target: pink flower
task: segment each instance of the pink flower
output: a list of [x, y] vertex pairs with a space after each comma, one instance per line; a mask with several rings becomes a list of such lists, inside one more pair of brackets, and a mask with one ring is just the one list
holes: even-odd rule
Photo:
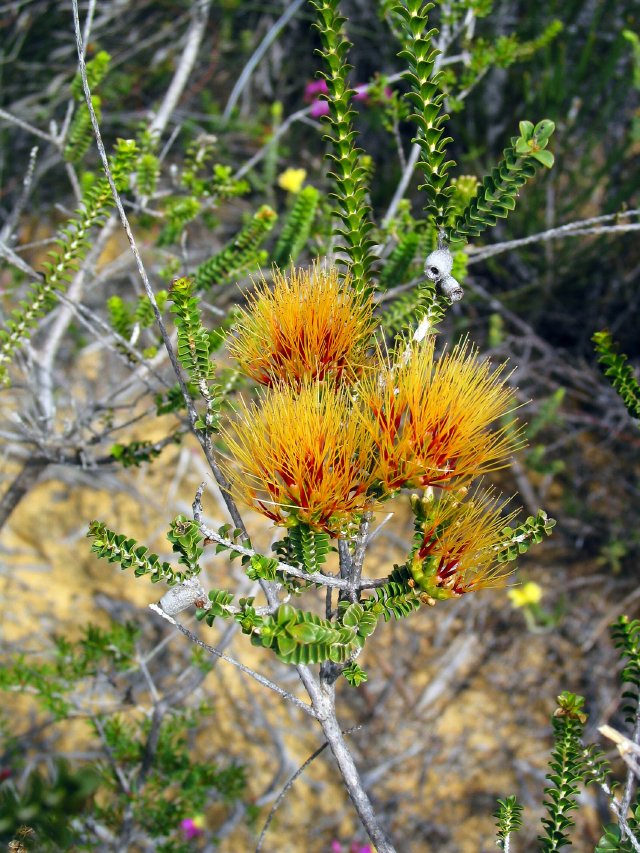
[[200, 814], [194, 818], [187, 818], [181, 821], [180, 826], [184, 837], [187, 842], [203, 835], [204, 823], [204, 819]]
[[328, 115], [330, 111], [328, 102], [325, 100], [315, 99], [311, 104], [309, 114], [314, 118], [319, 118], [325, 115]]
[[365, 103], [367, 103], [369, 100], [368, 84], [359, 84], [355, 86], [355, 93], [353, 97], [353, 101], [359, 101]]
[[334, 840], [331, 844], [330, 851], [330, 853], [342, 853], [342, 845], [338, 840]]
[[320, 79], [318, 80], [309, 82], [305, 87], [304, 94], [304, 101], [307, 103], [312, 103], [316, 100], [318, 95], [323, 94], [328, 94], [328, 87], [325, 79]]

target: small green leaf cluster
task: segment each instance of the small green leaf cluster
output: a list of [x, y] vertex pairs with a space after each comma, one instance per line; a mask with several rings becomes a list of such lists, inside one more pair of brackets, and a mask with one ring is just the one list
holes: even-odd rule
[[[77, 164], [82, 160], [93, 142], [93, 130], [90, 113], [87, 105], [84, 101], [79, 106], [74, 116], [69, 129], [66, 145], [63, 152], [64, 159], [70, 163]], [[101, 98], [97, 95], [91, 94], [91, 102], [98, 122], [101, 122]]]
[[406, 95], [415, 109], [411, 116], [418, 127], [419, 133], [415, 140], [421, 147], [421, 159], [418, 164], [425, 176], [425, 182], [420, 188], [425, 190], [427, 198], [425, 209], [438, 230], [445, 229], [450, 216], [453, 189], [448, 183], [448, 172], [454, 162], [446, 159], [446, 148], [452, 138], [444, 136], [444, 126], [448, 116], [443, 111], [444, 93], [441, 87], [441, 72], [433, 74], [437, 51], [432, 45], [436, 29], [427, 30], [429, 12], [435, 4], [421, 0], [407, 0], [394, 6], [394, 11], [403, 28], [404, 36], [404, 46], [399, 56], [405, 60], [409, 69], [405, 76], [411, 84], [411, 91]]
[[198, 291], [223, 284], [238, 275], [253, 267], [258, 268], [266, 259], [266, 255], [260, 251], [260, 247], [277, 221], [278, 215], [269, 205], [263, 205], [233, 239], [219, 252], [198, 266], [195, 272], [195, 286]]
[[174, 281], [169, 294], [177, 330], [177, 355], [181, 365], [186, 370], [191, 382], [197, 386], [200, 394], [206, 404], [206, 411], [203, 417], [198, 417], [195, 427], [209, 433], [217, 430], [219, 426], [221, 400], [219, 396], [219, 388], [211, 382], [214, 369], [210, 356], [211, 338], [202, 323], [199, 305], [199, 298], [193, 294], [193, 282], [187, 278], [181, 278]]
[[202, 203], [196, 196], [173, 196], [167, 198], [164, 203], [165, 224], [157, 240], [158, 246], [169, 246], [178, 242], [187, 224], [195, 219], [201, 211]]
[[389, 576], [389, 580], [382, 586], [375, 588], [372, 595], [363, 602], [368, 611], [387, 622], [391, 619], [399, 619], [404, 618], [420, 607], [421, 602], [411, 583], [411, 574], [405, 566], [394, 566], [394, 570]]
[[605, 374], [622, 400], [630, 415], [636, 419], [640, 419], [640, 384], [627, 360], [627, 356], [617, 352], [617, 348], [609, 331], [604, 330], [594, 333], [592, 339], [596, 346], [599, 361], [603, 368]]
[[286, 663], [303, 664], [319, 663], [328, 660], [338, 663], [345, 662], [356, 652], [362, 648], [366, 639], [375, 629], [376, 619], [359, 604], [352, 604], [347, 607], [342, 616], [342, 622], [333, 623], [326, 619], [322, 619], [314, 613], [297, 609], [288, 604], [282, 604], [273, 616], [264, 616], [259, 627], [255, 626], [250, 636], [252, 644], [273, 649], [277, 656]]
[[297, 193], [292, 207], [284, 223], [272, 254], [272, 260], [277, 266], [282, 267], [295, 262], [305, 247], [310, 236], [320, 201], [320, 192], [314, 187], [309, 185], [304, 187]]
[[197, 523], [183, 515], [178, 515], [171, 523], [167, 538], [172, 545], [174, 553], [180, 554], [178, 562], [187, 568], [189, 577], [200, 573], [199, 560], [203, 553], [202, 543], [204, 538]]
[[506, 527], [501, 531], [506, 540], [501, 544], [497, 557], [498, 562], [510, 562], [516, 559], [520, 555], [527, 552], [533, 545], [542, 542], [545, 534], [549, 536], [556, 523], [554, 519], [548, 517], [544, 510], [538, 510], [536, 517], [530, 516], [520, 525], [515, 528]]
[[621, 674], [621, 680], [629, 686], [623, 694], [623, 698], [627, 700], [622, 709], [626, 716], [626, 720], [630, 725], [634, 724], [640, 696], [640, 620], [630, 620], [628, 616], [620, 616], [611, 628], [611, 634], [614, 644], [619, 651], [621, 657], [624, 662], [624, 667]]
[[553, 853], [570, 843], [567, 830], [575, 824], [569, 813], [577, 808], [576, 800], [579, 782], [584, 778], [583, 750], [581, 738], [587, 716], [583, 713], [584, 698], [564, 691], [558, 698], [559, 705], [552, 720], [554, 743], [550, 763], [550, 772], [546, 777], [550, 785], [545, 788], [546, 799], [543, 804], [549, 816], [542, 819], [545, 834], [538, 837], [541, 853]]
[[96, 521], [91, 521], [87, 537], [93, 539], [91, 551], [101, 558], [105, 558], [112, 563], [119, 563], [122, 570], [134, 567], [134, 576], [149, 575], [152, 583], [156, 583], [162, 580], [171, 585], [184, 582], [193, 572], [181, 572], [174, 569], [168, 562], [160, 560], [157, 554], [149, 552], [148, 548], [138, 544], [136, 540], [114, 532], [108, 529], [104, 523]]
[[[106, 304], [109, 322], [114, 331], [128, 342], [132, 337], [135, 326], [144, 329], [151, 327], [155, 322], [155, 316], [152, 305], [145, 294], [139, 296], [136, 302], [125, 301], [118, 295], [113, 294], [108, 300]], [[169, 294], [166, 290], [160, 290], [156, 295], [156, 300], [159, 310], [163, 310]], [[136, 356], [128, 349], [123, 346], [117, 346], [129, 360], [136, 361]], [[144, 349], [142, 353], [143, 357], [152, 357], [156, 351], [155, 345]]]
[[298, 524], [289, 529], [287, 535], [288, 553], [292, 563], [310, 574], [320, 571], [330, 549], [330, 536], [326, 532], [316, 531], [303, 524]]
[[211, 627], [216, 617], [228, 618], [237, 612], [237, 608], [230, 607], [235, 595], [223, 590], [217, 589], [213, 589], [208, 592], [207, 607], [199, 607], [196, 611], [196, 618], [201, 621], [205, 621], [208, 626]]
[[[86, 62], [86, 71], [89, 90], [92, 92], [96, 89], [106, 76], [109, 70], [111, 61], [111, 56], [106, 50], [100, 50], [97, 54]], [[82, 80], [79, 70], [71, 81], [71, 94], [76, 101], [82, 102], [85, 98]]]
[[537, 169], [540, 165], [550, 168], [553, 164], [553, 156], [546, 148], [556, 125], [546, 118], [535, 125], [528, 121], [520, 122], [520, 136], [512, 138], [510, 147], [505, 149], [500, 163], [483, 180], [476, 193], [462, 213], [458, 215], [452, 227], [448, 227], [448, 239], [455, 241], [478, 236], [489, 227], [495, 226], [499, 218], [506, 218], [515, 207], [517, 195], [522, 186], [535, 175]]
[[[81, 77], [78, 71], [71, 84], [71, 91], [74, 98], [79, 104], [70, 125], [63, 154], [65, 160], [77, 165], [84, 157], [93, 141], [93, 131], [90, 114], [85, 98]], [[96, 90], [109, 71], [111, 56], [105, 51], [100, 51], [86, 63], [87, 80], [91, 94], [91, 102], [98, 121], [101, 122], [101, 99]]]
[[368, 676], [365, 670], [360, 667], [354, 660], [342, 670], [342, 674], [349, 684], [353, 687], [357, 687], [362, 683], [368, 682]]
[[[59, 231], [56, 241], [59, 248], [49, 253], [51, 261], [43, 264], [44, 271], [42, 280], [32, 283], [26, 299], [19, 302], [19, 307], [13, 309], [4, 329], [0, 329], [0, 383], [8, 384], [7, 366], [23, 340], [36, 325], [39, 318], [53, 307], [56, 293], [63, 290], [89, 249], [89, 233], [95, 227], [103, 224], [113, 201], [108, 179], [104, 178], [97, 181], [85, 194], [82, 205], [75, 218]], [[129, 176], [134, 169], [137, 152], [136, 144], [131, 140], [118, 140], [111, 165], [114, 179], [119, 190], [123, 192], [128, 183]]]
[[334, 181], [335, 192], [330, 195], [336, 202], [335, 212], [341, 223], [334, 232], [340, 241], [339, 247], [347, 254], [354, 289], [365, 292], [369, 287], [370, 272], [375, 258], [372, 251], [373, 243], [369, 235], [373, 227], [369, 217], [370, 207], [368, 201], [367, 168], [363, 161], [362, 150], [355, 145], [356, 134], [353, 124], [354, 112], [351, 99], [355, 91], [349, 87], [348, 75], [352, 67], [347, 60], [351, 45], [344, 33], [345, 18], [339, 13], [340, 0], [310, 0], [317, 14], [316, 26], [319, 31], [323, 47], [319, 52], [323, 59], [327, 70], [320, 73], [327, 83], [329, 112], [326, 118], [331, 130], [324, 138], [331, 144], [331, 152], [327, 155], [333, 165], [330, 174]]
[[523, 806], [519, 804], [515, 796], [510, 796], [503, 800], [498, 800], [498, 807], [494, 815], [497, 820], [497, 844], [500, 849], [505, 849], [506, 842], [508, 842], [510, 835], [522, 827], [522, 818]]
[[133, 441], [127, 444], [116, 443], [111, 447], [109, 452], [111, 456], [125, 468], [134, 467], [139, 467], [144, 463], [149, 463], [160, 456], [163, 448], [146, 439], [139, 441]]

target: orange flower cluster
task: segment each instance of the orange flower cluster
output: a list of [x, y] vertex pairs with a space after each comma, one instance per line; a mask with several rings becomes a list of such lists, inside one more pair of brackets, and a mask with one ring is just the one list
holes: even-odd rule
[[466, 501], [462, 500], [463, 495], [443, 494], [438, 501], [431, 496], [420, 500], [414, 497], [414, 511], [418, 518], [419, 538], [408, 566], [416, 585], [432, 600], [451, 598], [472, 591], [501, 585], [511, 571], [497, 562], [497, 554], [503, 541], [502, 530], [515, 518], [515, 511], [506, 517], [501, 514], [497, 498], [488, 492], [477, 492]]
[[381, 370], [366, 375], [361, 385], [361, 397], [365, 421], [377, 450], [375, 475], [385, 493], [391, 493], [401, 487], [424, 487], [430, 485], [446, 485], [454, 478], [460, 482], [506, 465], [511, 454], [522, 445], [521, 435], [506, 426], [491, 432], [489, 426], [514, 408], [513, 394], [505, 384], [502, 367], [492, 373], [488, 363], [479, 361], [476, 352], [465, 342], [438, 360], [434, 356], [434, 341], [431, 339], [408, 347], [400, 361], [395, 363], [383, 358]]
[[300, 389], [283, 385], [266, 393], [259, 406], [243, 406], [233, 434], [225, 433], [226, 443], [241, 468], [241, 476], [234, 489], [234, 496], [279, 524], [290, 525], [301, 522], [313, 529], [337, 535], [346, 530], [354, 515], [363, 511], [369, 502], [367, 491], [371, 483], [372, 446], [362, 421], [353, 416], [350, 398], [346, 390], [316, 383], [304, 383]]
[[272, 290], [263, 278], [236, 325], [236, 336], [229, 343], [230, 354], [237, 360], [245, 373], [262, 384], [270, 385], [279, 383], [298, 384], [308, 380], [329, 380], [353, 382], [367, 362], [366, 353], [374, 326], [371, 300], [358, 295], [350, 286], [349, 280], [340, 280], [336, 269], [316, 265], [306, 270], [292, 268], [287, 275], [274, 269], [274, 285]]
[[[509, 457], [523, 442], [512, 426], [491, 427], [515, 408], [503, 367], [493, 371], [466, 342], [436, 359], [433, 338], [399, 347], [397, 356], [369, 352], [373, 328], [372, 305], [352, 290], [348, 280], [340, 280], [336, 271], [315, 266], [308, 270], [292, 270], [286, 276], [276, 271], [273, 291], [263, 279], [244, 311], [229, 348], [247, 374], [267, 386], [257, 404], [241, 406], [236, 424], [224, 437], [240, 471], [237, 477], [228, 469], [235, 497], [277, 523], [285, 526], [301, 525], [336, 536], [347, 535], [362, 513], [404, 487], [438, 487], [448, 490], [485, 472], [507, 465]], [[504, 575], [495, 564], [496, 544], [503, 520], [494, 499], [486, 495], [463, 501], [448, 493], [422, 513], [421, 537], [408, 563], [413, 579], [428, 600], [450, 597], [497, 583]]]

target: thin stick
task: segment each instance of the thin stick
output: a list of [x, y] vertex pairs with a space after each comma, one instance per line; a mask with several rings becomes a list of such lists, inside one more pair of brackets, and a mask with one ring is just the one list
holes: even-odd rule
[[275, 692], [283, 698], [289, 701], [312, 717], [316, 717], [316, 713], [312, 707], [265, 677], [236, 660], [224, 654], [214, 647], [207, 644], [168, 614], [158, 604], [150, 604], [149, 608], [175, 627], [192, 642], [219, 658], [231, 664], [264, 686]]
[[[326, 740], [318, 749], [313, 752], [288, 780], [273, 805], [270, 811], [262, 830], [257, 844], [255, 853], [261, 853], [264, 840], [269, 827], [277, 810], [282, 803], [286, 795], [297, 779], [301, 776], [304, 771], [316, 758], [320, 756], [329, 745]], [[350, 734], [362, 728], [360, 724], [343, 732], [344, 736]]]
[[294, 0], [270, 28], [244, 67], [242, 72], [235, 84], [230, 95], [223, 113], [223, 120], [228, 120], [239, 98], [247, 84], [254, 70], [278, 35], [305, 2], [305, 0]]

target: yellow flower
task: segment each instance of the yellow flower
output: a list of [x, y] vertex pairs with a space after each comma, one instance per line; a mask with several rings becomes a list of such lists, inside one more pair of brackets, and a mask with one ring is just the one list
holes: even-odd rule
[[304, 168], [295, 169], [293, 168], [288, 168], [278, 176], [278, 185], [283, 189], [290, 193], [295, 194], [300, 191], [306, 178], [307, 173]]
[[439, 499], [414, 497], [412, 501], [417, 520], [414, 552], [407, 565], [416, 584], [430, 599], [446, 599], [483, 588], [500, 586], [512, 571], [496, 561], [503, 539], [501, 532], [504, 526], [512, 521], [516, 514], [502, 515], [499, 500], [491, 491], [476, 491], [469, 499], [463, 500], [467, 489], [460, 489], [457, 494], [443, 493]]
[[435, 358], [433, 338], [410, 346], [395, 364], [384, 359], [381, 371], [370, 371], [361, 383], [361, 396], [368, 428], [377, 447], [376, 477], [384, 491], [391, 492], [403, 486], [446, 486], [453, 478], [466, 479], [506, 466], [510, 455], [523, 444], [519, 433], [505, 426], [491, 431], [490, 425], [514, 409], [514, 397], [503, 376], [504, 365], [492, 372], [488, 363], [479, 360], [476, 351], [464, 342], [439, 359]]
[[314, 379], [329, 379], [353, 381], [367, 361], [366, 352], [374, 326], [372, 300], [359, 296], [350, 286], [349, 280], [340, 280], [336, 269], [315, 265], [309, 269], [292, 269], [286, 274], [274, 269], [274, 286], [272, 291], [263, 278], [250, 298], [248, 308], [242, 312], [235, 328], [236, 334], [229, 342], [229, 351], [247, 374], [257, 381], [267, 385], [285, 383], [298, 385], [304, 381]]
[[516, 588], [509, 590], [507, 594], [511, 601], [514, 608], [521, 608], [533, 605], [537, 605], [541, 600], [543, 595], [542, 587], [536, 583], [531, 581], [526, 583], [521, 587]]
[[225, 431], [226, 444], [240, 467], [239, 477], [228, 471], [229, 477], [234, 483], [231, 491], [237, 499], [257, 510], [277, 524], [290, 525], [301, 522], [316, 530], [338, 535], [346, 530], [356, 515], [372, 505], [366, 493], [371, 480], [371, 442], [361, 420], [353, 417], [350, 398], [346, 390], [316, 383], [304, 383], [299, 391], [284, 385], [265, 393], [260, 407], [243, 405], [233, 436]]

